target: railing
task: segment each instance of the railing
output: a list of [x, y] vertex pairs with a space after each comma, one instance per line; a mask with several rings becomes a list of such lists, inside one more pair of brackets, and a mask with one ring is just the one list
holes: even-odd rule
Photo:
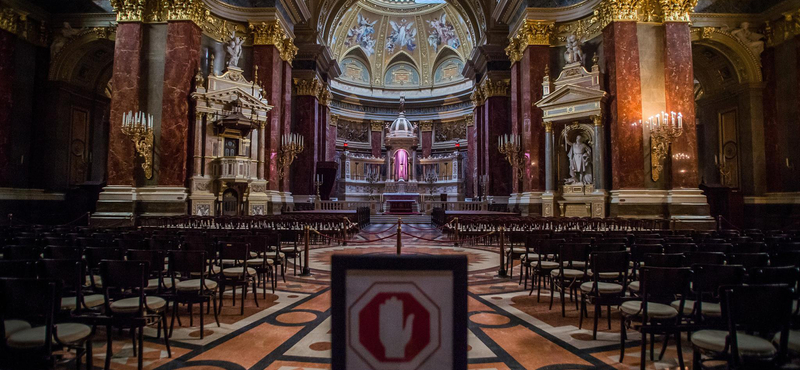
[[221, 180], [230, 181], [235, 181], [239, 180], [244, 181], [251, 179], [251, 159], [246, 157], [222, 157], [217, 159], [217, 164], [218, 168], [217, 173]]
[[354, 210], [358, 208], [368, 207], [372, 209], [372, 206], [380, 203], [376, 201], [373, 202], [367, 201], [320, 201], [320, 210]]

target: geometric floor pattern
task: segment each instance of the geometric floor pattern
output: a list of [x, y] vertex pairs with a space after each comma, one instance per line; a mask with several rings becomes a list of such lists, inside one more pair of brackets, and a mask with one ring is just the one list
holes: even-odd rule
[[[372, 225], [354, 239], [348, 246], [328, 245], [315, 245], [310, 254], [312, 277], [293, 276], [290, 264], [285, 283], [280, 279], [275, 293], [258, 291], [258, 308], [249, 294], [245, 304], [245, 313], [241, 316], [237, 293], [237, 307], [231, 307], [230, 293], [227, 293], [218, 328], [211, 315], [205, 315], [205, 339], [199, 339], [198, 307], [194, 307], [194, 326], [190, 328], [187, 308], [181, 307], [182, 328], [176, 325], [171, 339], [172, 357], [168, 357], [162, 340], [155, 338], [155, 328], [145, 330], [144, 364], [146, 369], [204, 369], [253, 370], [330, 369], [330, 257], [336, 253], [361, 254], [395, 254], [395, 239], [369, 242], [394, 232], [379, 233], [390, 225]], [[423, 230], [431, 225], [417, 225], [417, 229], [403, 227], [405, 231], [428, 240], [403, 236], [403, 254], [466, 254], [469, 262], [468, 323], [469, 369], [639, 369], [638, 334], [629, 332], [624, 361], [619, 363], [619, 315], [612, 309], [612, 330], [607, 329], [606, 312], [602, 313], [597, 340], [592, 340], [591, 329], [593, 313], [584, 321], [584, 330], [578, 329], [578, 314], [574, 302], [566, 301], [566, 317], [562, 317], [559, 298], [555, 298], [553, 309], [549, 309], [549, 291], [543, 290], [539, 301], [518, 283], [519, 265], [513, 269], [513, 278], [500, 278], [496, 276], [499, 264], [498, 248], [494, 246], [472, 246], [452, 247], [436, 230]], [[111, 368], [121, 370], [136, 369], [137, 359], [133, 357], [130, 337], [115, 334]], [[676, 347], [671, 343], [662, 361], [647, 361], [647, 369], [667, 369], [678, 368]], [[105, 359], [105, 332], [99, 327], [94, 340], [94, 366], [100, 370]], [[688, 367], [691, 363], [691, 347], [684, 341], [684, 358]], [[657, 360], [661, 345], [655, 348]]]

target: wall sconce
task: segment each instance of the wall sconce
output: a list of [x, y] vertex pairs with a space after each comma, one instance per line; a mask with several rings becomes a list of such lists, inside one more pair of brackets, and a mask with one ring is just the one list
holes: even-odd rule
[[653, 181], [658, 181], [663, 168], [661, 162], [667, 155], [671, 142], [682, 134], [682, 114], [674, 112], [668, 114], [662, 111], [659, 115], [649, 117], [645, 124], [650, 128], [651, 152], [651, 177]]
[[289, 167], [298, 154], [302, 153], [304, 149], [304, 137], [298, 134], [291, 133], [282, 135], [281, 140], [281, 145], [279, 149], [278, 165], [281, 169], [279, 172], [279, 179], [283, 179], [285, 169]]
[[517, 173], [518, 178], [522, 178], [524, 166], [525, 166], [525, 157], [521, 150], [521, 136], [517, 134], [507, 135], [498, 136], [498, 149], [505, 157]]
[[142, 168], [147, 179], [152, 179], [153, 175], [152, 167], [153, 157], [153, 143], [154, 139], [153, 126], [153, 116], [142, 112], [134, 113], [132, 110], [124, 114], [121, 129], [122, 133], [130, 137], [135, 147], [137, 154], [143, 158]]

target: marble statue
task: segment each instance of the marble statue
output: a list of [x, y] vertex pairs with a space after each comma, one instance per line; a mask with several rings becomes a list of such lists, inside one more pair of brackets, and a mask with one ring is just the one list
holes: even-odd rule
[[584, 55], [581, 49], [581, 44], [576, 35], [572, 34], [567, 37], [566, 50], [564, 54], [567, 65], [568, 64], [583, 62], [584, 60]]
[[764, 40], [763, 42], [764, 35], [750, 30], [749, 27], [750, 26], [748, 22], [742, 22], [739, 28], [731, 31], [731, 35], [735, 37], [747, 46], [750, 50], [756, 57], [760, 57], [761, 54], [764, 50]]
[[569, 162], [569, 168], [570, 178], [566, 179], [566, 184], [588, 184], [592, 183], [591, 164], [591, 160], [592, 148], [584, 142], [584, 137], [579, 133], [575, 138], [574, 142], [565, 141], [567, 145], [567, 155]]
[[242, 53], [242, 44], [244, 43], [244, 39], [235, 35], [235, 31], [232, 31], [230, 40], [226, 43], [226, 51], [228, 55], [227, 67], [238, 67], [239, 61], [241, 57]]
[[56, 56], [63, 48], [67, 43], [82, 31], [79, 29], [72, 28], [69, 22], [63, 22], [63, 27], [61, 30], [61, 34], [55, 34], [54, 39], [51, 45], [51, 58]]

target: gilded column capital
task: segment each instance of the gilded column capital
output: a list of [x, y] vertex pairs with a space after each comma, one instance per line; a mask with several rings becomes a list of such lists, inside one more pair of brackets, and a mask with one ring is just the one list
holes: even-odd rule
[[339, 114], [332, 114], [330, 115], [329, 124], [331, 126], [338, 127]]
[[697, 4], [697, 0], [659, 0], [664, 16], [663, 18], [664, 22], [690, 22], [690, 14]]
[[544, 121], [543, 123], [545, 130], [545, 132], [552, 133], [552, 122], [550, 121]]
[[505, 50], [512, 64], [520, 60], [527, 46], [540, 45], [550, 46], [553, 40], [555, 25], [553, 22], [548, 22], [529, 20], [524, 20], [514, 34], [509, 37], [509, 44]]
[[465, 117], [465, 126], [473, 126], [474, 124], [474, 116], [472, 115], [468, 115], [466, 116]]
[[510, 96], [509, 89], [510, 91], [510, 80], [505, 80], [493, 81], [487, 77], [480, 86], [482, 94], [484, 100], [491, 97], [495, 97], [499, 96], [504, 97]]
[[207, 8], [202, 0], [163, 0], [163, 6], [167, 11], [167, 21], [182, 21], [186, 20], [191, 21], [200, 26], [202, 26], [207, 12]]
[[318, 98], [323, 87], [322, 83], [316, 77], [312, 79], [294, 79], [295, 93], [299, 96], [312, 96]]
[[146, 0], [111, 0], [110, 2], [117, 15], [117, 22], [140, 22], [144, 20], [146, 3]]
[[431, 120], [422, 120], [424, 121], [420, 121], [420, 128], [421, 132], [431, 132], [433, 129], [433, 121]]
[[376, 132], [382, 132], [384, 129], [384, 121], [380, 120], [372, 120], [370, 121], [371, 127], [371, 131]]
[[329, 106], [332, 96], [330, 89], [327, 87], [323, 87], [325, 88], [321, 88], [319, 93], [318, 98], [320, 104], [325, 106]]
[[476, 85], [473, 90], [472, 95], [471, 93], [470, 97], [473, 107], [477, 107], [483, 104], [484, 100], [484, 98], [480, 87]]
[[283, 46], [282, 51], [279, 47], [281, 59], [287, 62], [291, 65], [292, 62], [295, 56], [297, 55], [299, 48], [294, 44], [292, 38], [286, 37], [283, 41]]
[[298, 49], [281, 25], [279, 21], [275, 20], [274, 22], [249, 23], [249, 28], [253, 36], [253, 45], [274, 45], [279, 51], [281, 59], [290, 63], [297, 54]]
[[602, 120], [602, 116], [596, 115], [598, 116], [592, 116], [591, 118], [594, 125], [595, 126], [602, 126], [603, 122]]
[[11, 33], [16, 34], [17, 32], [20, 19], [19, 15], [11, 8], [4, 8], [0, 10], [0, 28]]
[[638, 9], [643, 0], [603, 0], [600, 5], [599, 12], [600, 13], [603, 26], [614, 21], [639, 21], [638, 13]]

